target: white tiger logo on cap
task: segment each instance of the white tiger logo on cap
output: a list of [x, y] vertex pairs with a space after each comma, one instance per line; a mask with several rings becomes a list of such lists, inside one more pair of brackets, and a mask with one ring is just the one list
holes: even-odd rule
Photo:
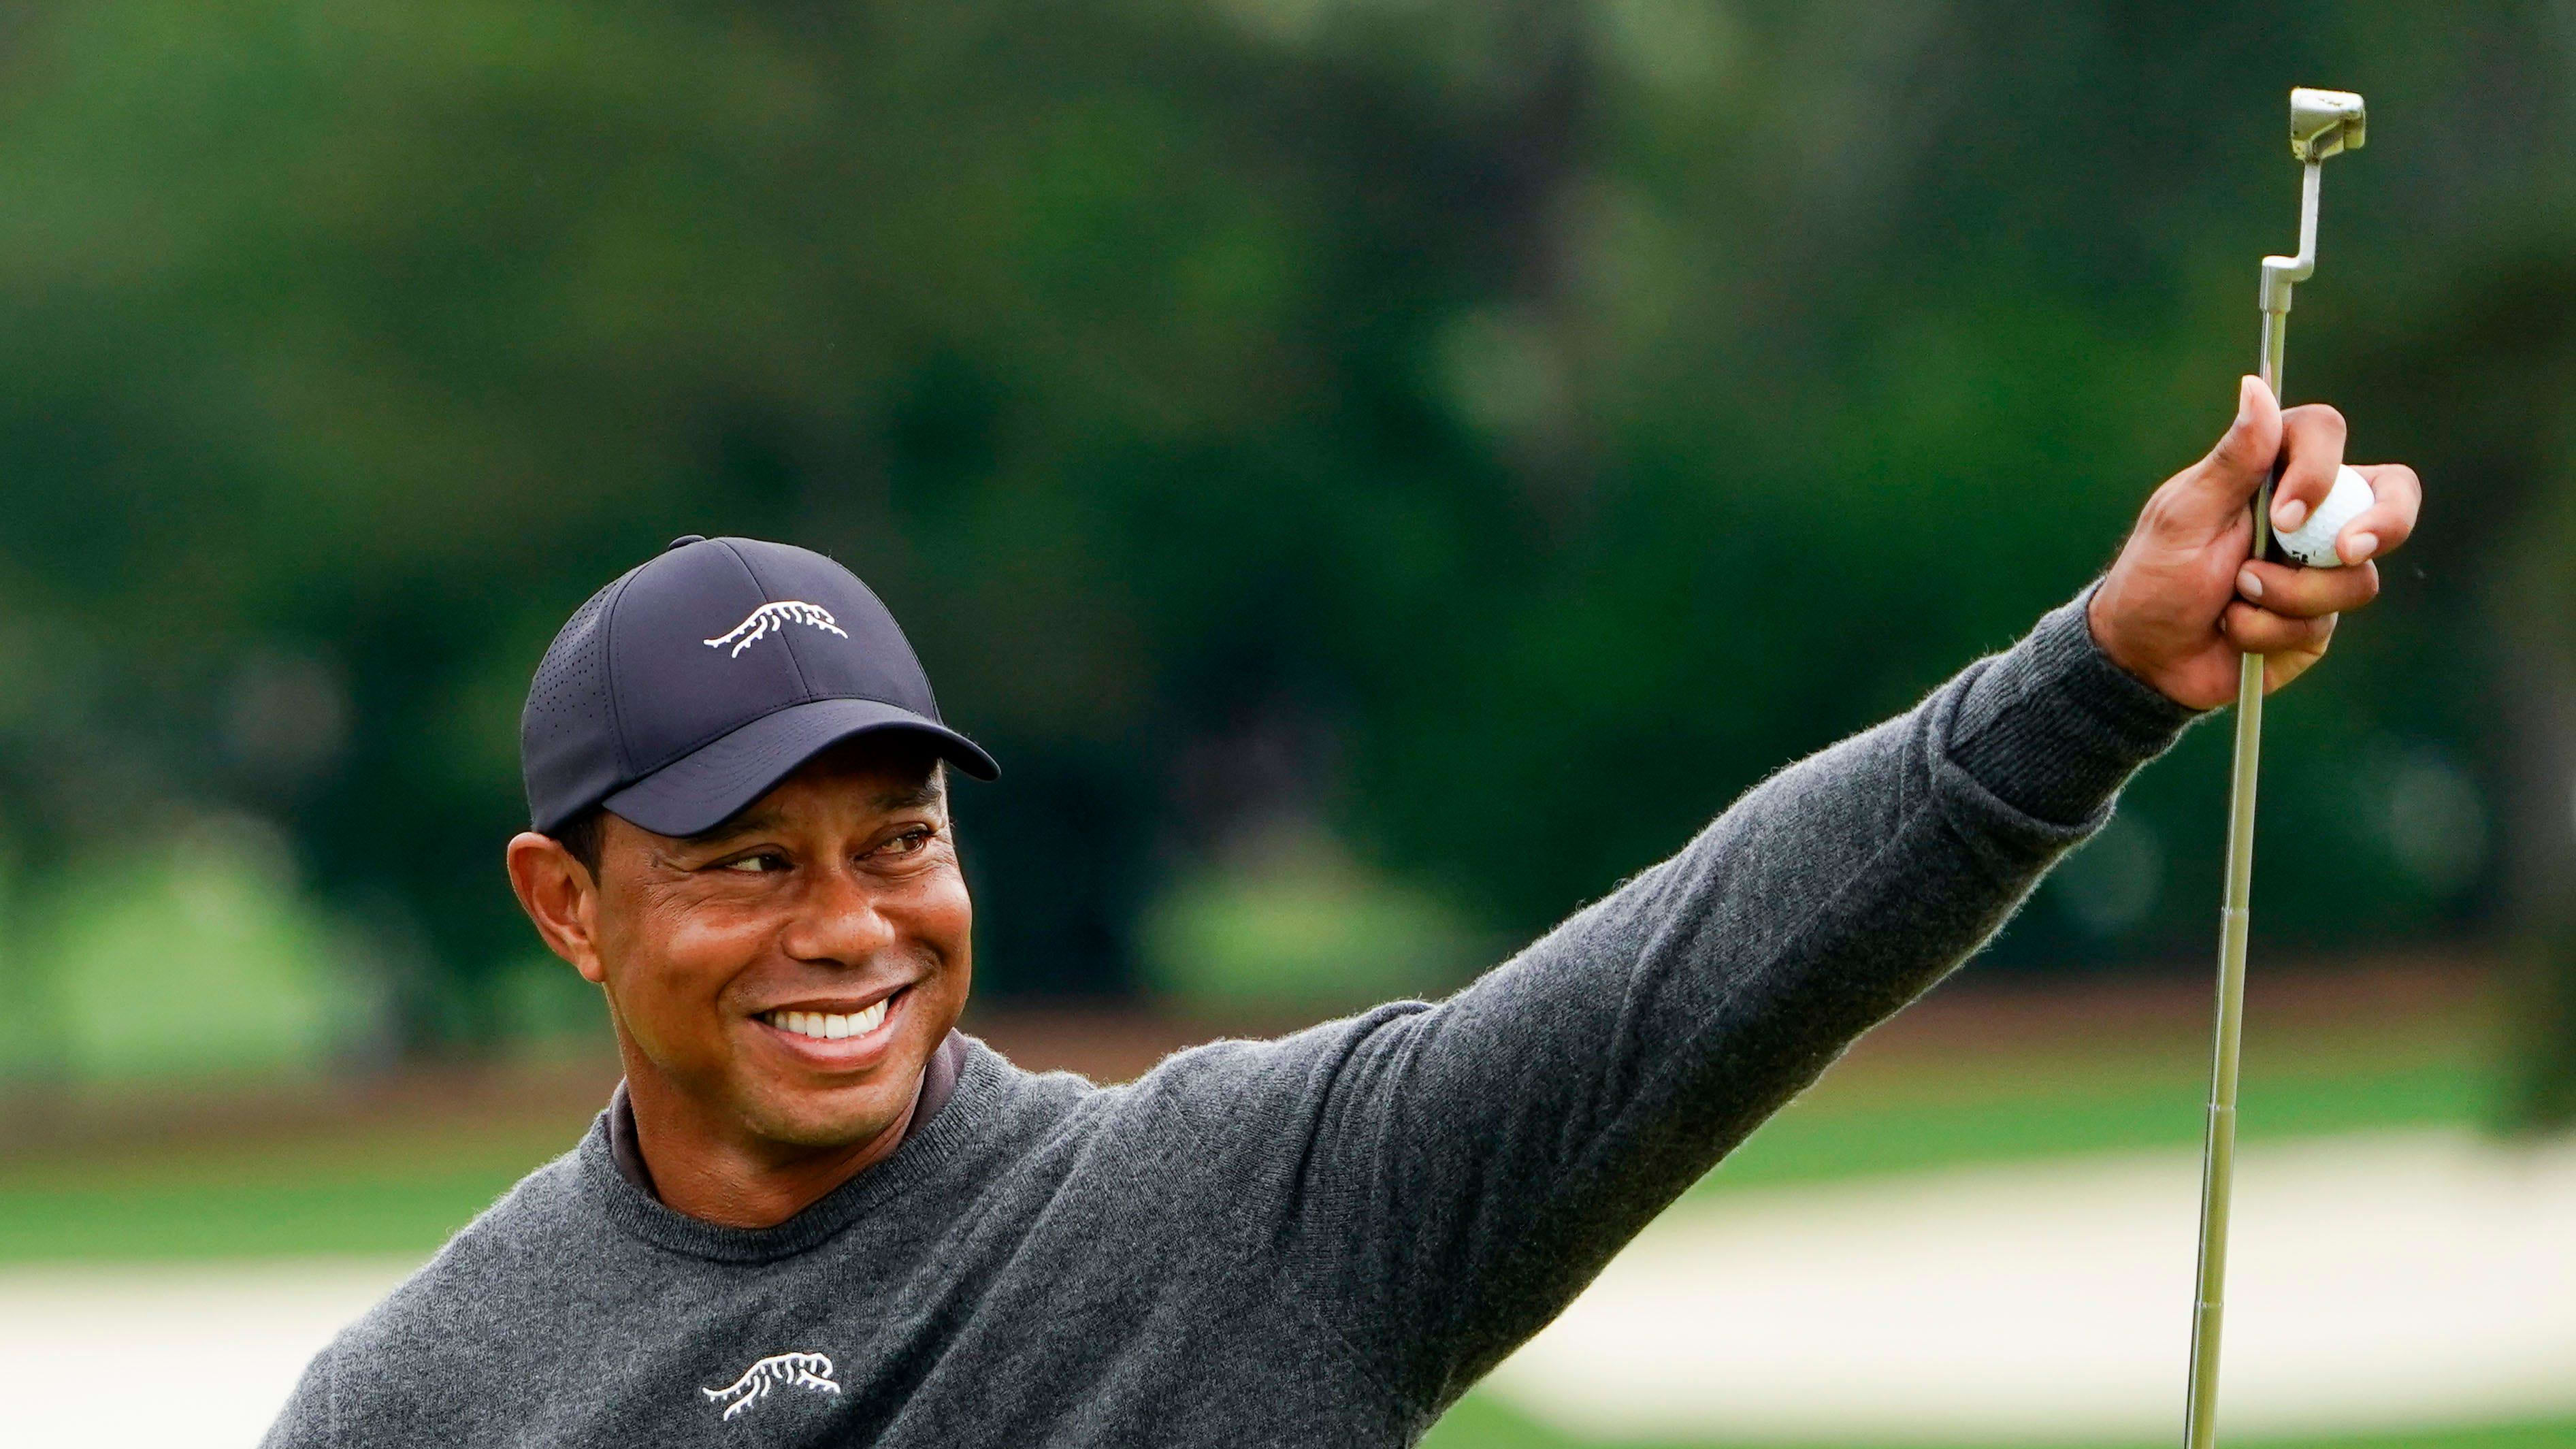
[[850, 637], [838, 625], [832, 613], [821, 606], [801, 601], [790, 600], [766, 603], [755, 610], [739, 624], [722, 635], [701, 641], [712, 649], [732, 645], [729, 657], [734, 657], [779, 627], [791, 622], [805, 624], [845, 638]]

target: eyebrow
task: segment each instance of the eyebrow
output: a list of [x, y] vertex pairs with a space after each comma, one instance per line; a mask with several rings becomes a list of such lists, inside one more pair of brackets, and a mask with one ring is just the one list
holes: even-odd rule
[[699, 848], [716, 846], [741, 836], [767, 830], [778, 822], [774, 811], [759, 811], [729, 818], [704, 831], [678, 838], [684, 845]]
[[937, 802], [944, 796], [944, 782], [939, 774], [935, 773], [921, 781], [880, 792], [873, 797], [872, 803], [877, 809], [889, 811], [921, 808]]

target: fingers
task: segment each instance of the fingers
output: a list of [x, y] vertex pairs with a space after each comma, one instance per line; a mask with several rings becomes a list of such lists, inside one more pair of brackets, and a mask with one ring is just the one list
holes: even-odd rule
[[2232, 645], [2243, 652], [2264, 655], [2287, 653], [2322, 654], [2335, 628], [2336, 618], [2332, 613], [2313, 618], [2291, 618], [2239, 600], [2229, 604], [2221, 619], [2221, 630]]
[[2286, 460], [2273, 496], [2272, 517], [2274, 528], [2285, 531], [2299, 527], [2329, 492], [2341, 462], [2348, 431], [2344, 417], [2329, 405], [2311, 404], [2291, 409], [2281, 414], [2281, 457]]
[[2181, 485], [2177, 502], [2186, 508], [2197, 526], [2214, 528], [2240, 514], [2270, 472], [2281, 445], [2283, 415], [2270, 391], [2258, 377], [2246, 376], [2240, 380], [2237, 412], [2231, 424], [2201, 463], [2174, 480]]
[[2396, 550], [2411, 535], [2419, 513], [2422, 495], [2421, 481], [2414, 470], [2401, 464], [2356, 466], [2371, 487], [2377, 501], [2338, 532], [2337, 553], [2349, 562], [2377, 557]]
[[2381, 583], [2376, 565], [2366, 561], [2346, 568], [2306, 568], [2251, 560], [2240, 568], [2237, 580], [2237, 594], [2263, 611], [2292, 619], [2315, 619], [2363, 607], [2376, 597]]

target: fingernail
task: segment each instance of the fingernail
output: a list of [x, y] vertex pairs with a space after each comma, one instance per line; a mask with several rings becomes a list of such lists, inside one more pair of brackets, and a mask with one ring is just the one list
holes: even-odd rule
[[2358, 563], [2375, 553], [2378, 541], [2373, 533], [2364, 532], [2351, 535], [2344, 542], [2342, 551], [2347, 563]]
[[2250, 600], [2260, 598], [2263, 591], [2262, 583], [2258, 575], [2250, 568], [2242, 569], [2237, 577], [2237, 588], [2241, 595]]
[[2240, 398], [2239, 409], [2235, 419], [2236, 425], [2241, 426], [2249, 422], [2255, 411], [2254, 404], [2255, 388], [2260, 380], [2252, 375], [2245, 375], [2240, 380]]
[[2296, 530], [2307, 517], [2308, 507], [2303, 501], [2291, 499], [2284, 501], [2276, 507], [2274, 516], [2276, 528], [2283, 531]]

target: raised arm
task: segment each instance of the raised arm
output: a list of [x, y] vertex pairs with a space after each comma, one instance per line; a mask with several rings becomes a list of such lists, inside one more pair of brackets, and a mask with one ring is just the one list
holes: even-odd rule
[[2118, 783], [2166, 745], [2191, 714], [2113, 665], [2088, 636], [2081, 601], [2051, 613], [2014, 650], [1971, 666], [1912, 711], [1788, 768], [1746, 794], [1676, 856], [1639, 875], [1444, 1003], [1387, 1008], [1308, 1043], [1339, 1055], [1320, 1073], [1304, 1200], [1324, 1208], [1299, 1222], [1299, 1254], [1319, 1282], [1358, 1297], [1346, 1322], [1384, 1337], [1359, 1349], [1395, 1370], [1406, 1394], [1443, 1402], [1556, 1314], [1629, 1238], [1869, 1028], [1938, 980], [1998, 928], [2051, 862], [2104, 819]]
[[1911, 711], [1783, 771], [1745, 795], [1673, 858], [1641, 874], [1444, 1003], [1394, 1005], [1236, 1059], [1247, 1155], [1276, 1181], [1245, 1184], [1247, 1202], [1276, 1202], [1292, 1278], [1331, 1307], [1318, 1318], [1408, 1401], [1437, 1408], [1554, 1315], [1636, 1231], [1868, 1029], [1938, 980], [2000, 926], [2054, 860], [2103, 822], [2121, 782], [2226, 690], [2240, 645], [2266, 653], [2283, 681], [2322, 655], [2336, 610], [2364, 603], [2377, 587], [2367, 559], [2399, 542], [2414, 520], [2414, 475], [2401, 468], [2370, 469], [2383, 503], [2344, 534], [2353, 568], [2328, 572], [2248, 564], [2247, 500], [2289, 438], [2288, 508], [2340, 463], [2342, 420], [2323, 408], [2283, 415], [2249, 378], [2236, 420], [2213, 452], [2159, 488], [2112, 573], [2004, 653], [1973, 664]]

